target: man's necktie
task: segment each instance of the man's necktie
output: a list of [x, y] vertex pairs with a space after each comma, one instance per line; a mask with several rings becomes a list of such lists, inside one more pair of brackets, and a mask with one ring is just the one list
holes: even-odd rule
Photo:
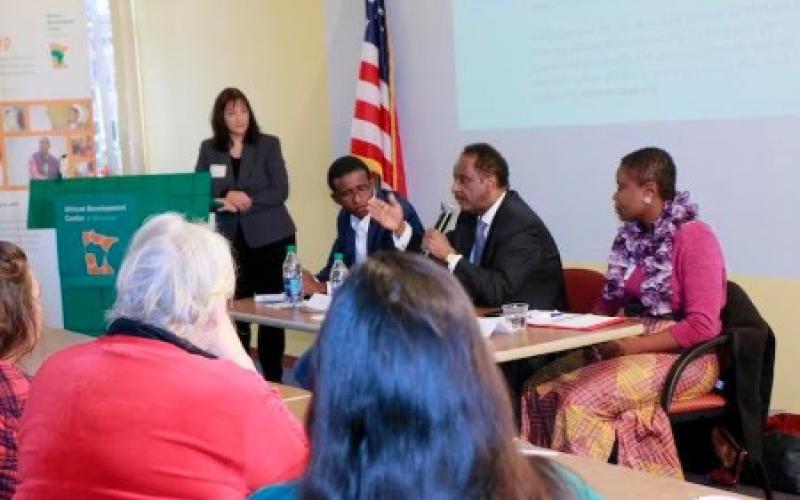
[[480, 265], [482, 256], [486, 242], [488, 226], [483, 220], [478, 220], [472, 254], [472, 263], [476, 265]]

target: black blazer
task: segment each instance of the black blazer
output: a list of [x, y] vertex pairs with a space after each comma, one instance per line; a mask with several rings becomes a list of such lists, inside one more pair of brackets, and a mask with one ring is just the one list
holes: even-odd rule
[[508, 302], [524, 302], [536, 309], [566, 309], [566, 299], [562, 266], [559, 251], [545, 224], [515, 191], [508, 191], [492, 222], [479, 267], [468, 260], [473, 245], [477, 219], [476, 215], [463, 213], [459, 215], [455, 228], [447, 234], [450, 243], [463, 257], [456, 266], [454, 273], [472, 298], [476, 306], [496, 307]]
[[209, 171], [212, 164], [226, 164], [225, 176], [221, 178], [212, 178], [212, 197], [217, 198], [223, 197], [231, 189], [245, 191], [253, 202], [251, 209], [244, 214], [221, 212], [216, 214], [217, 230], [233, 242], [237, 228], [241, 224], [243, 236], [250, 248], [257, 248], [284, 239], [294, 234], [296, 229], [285, 205], [289, 192], [288, 177], [278, 138], [272, 135], [260, 134], [252, 144], [245, 143], [243, 147], [238, 179], [234, 180], [229, 152], [215, 149], [212, 139], [204, 140], [201, 144], [195, 170], [197, 172]]
[[[342, 253], [346, 264], [349, 268], [355, 263], [356, 255], [355, 240], [356, 236], [350, 221], [350, 215], [346, 210], [340, 209], [336, 222], [337, 230], [337, 236], [331, 249], [326, 266], [315, 276], [321, 281], [328, 281], [335, 253]], [[409, 224], [412, 230], [412, 235], [406, 250], [413, 252], [419, 252], [424, 231], [422, 224], [413, 206], [402, 196], [396, 192], [392, 192], [398, 202], [402, 206], [405, 221]], [[369, 256], [381, 250], [395, 250], [392, 232], [384, 228], [374, 220], [370, 220], [367, 239], [367, 252]], [[377, 194], [378, 198], [385, 201], [391, 191], [380, 189]]]
[[[734, 413], [730, 427], [736, 436], [743, 439], [746, 448], [752, 459], [759, 461], [763, 458], [763, 431], [770, 406], [775, 358], [776, 341], [770, 326], [762, 317], [744, 290], [736, 283], [728, 281], [726, 304], [721, 313], [723, 327], [722, 334], [728, 335], [731, 341], [732, 364], [725, 357], [721, 359], [722, 370], [721, 379], [726, 382], [723, 390], [728, 400], [734, 402]], [[725, 368], [733, 364], [732, 368]]]

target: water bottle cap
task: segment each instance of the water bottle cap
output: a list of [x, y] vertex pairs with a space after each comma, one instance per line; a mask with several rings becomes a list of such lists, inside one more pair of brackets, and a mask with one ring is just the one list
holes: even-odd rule
[[291, 245], [287, 245], [287, 253], [296, 253], [297, 249], [296, 245], [294, 244], [289, 244]]
[[343, 261], [344, 257], [343, 258], [343, 253], [337, 253], [334, 253], [334, 257], [333, 255], [334, 261]]

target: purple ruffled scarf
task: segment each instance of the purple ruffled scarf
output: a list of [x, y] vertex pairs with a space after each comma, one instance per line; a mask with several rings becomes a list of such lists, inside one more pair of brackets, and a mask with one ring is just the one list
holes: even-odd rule
[[672, 289], [671, 285], [673, 240], [676, 232], [684, 224], [697, 218], [698, 208], [696, 204], [690, 202], [688, 192], [679, 192], [673, 201], [666, 202], [662, 214], [650, 230], [635, 222], [628, 222], [621, 226], [612, 246], [606, 279], [602, 294], [603, 298], [611, 302], [624, 297], [625, 275], [630, 265], [643, 265], [644, 279], [641, 288], [641, 302], [649, 316], [663, 316], [671, 313]]

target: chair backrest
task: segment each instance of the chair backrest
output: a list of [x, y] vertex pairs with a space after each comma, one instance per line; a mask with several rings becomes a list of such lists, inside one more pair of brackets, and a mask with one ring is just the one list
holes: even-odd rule
[[600, 272], [588, 269], [576, 268], [566, 268], [564, 271], [564, 278], [569, 312], [580, 313], [586, 313], [591, 312], [595, 304], [600, 297], [605, 280], [604, 275]]
[[734, 282], [729, 280], [727, 283], [727, 294], [726, 303], [721, 312], [721, 319], [723, 324], [723, 328], [748, 327], [763, 329], [769, 329], [768, 325], [759, 312], [748, 295], [741, 286]]
[[769, 408], [773, 381], [775, 346], [775, 339], [772, 331], [744, 290], [734, 282], [728, 280], [727, 291], [727, 302], [722, 312], [723, 333], [731, 337], [732, 368], [720, 377], [726, 382], [726, 391], [735, 402], [736, 411], [741, 425], [741, 435], [750, 454], [757, 459], [761, 459], [763, 451], [762, 432]]

